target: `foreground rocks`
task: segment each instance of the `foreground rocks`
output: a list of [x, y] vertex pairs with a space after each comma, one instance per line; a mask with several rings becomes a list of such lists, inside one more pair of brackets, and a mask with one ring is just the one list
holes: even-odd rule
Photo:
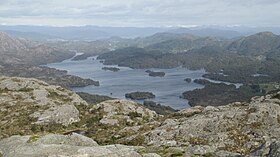
[[[237, 102], [217, 107], [209, 106], [205, 107], [197, 106], [163, 116], [137, 103], [125, 100], [111, 100], [103, 101], [95, 105], [87, 103], [74, 93], [58, 86], [49, 85], [42, 81], [31, 79], [15, 77], [0, 77], [0, 115], [1, 121], [0, 130], [0, 155], [25, 157], [50, 156], [130, 156], [156, 156], [160, 155], [165, 157], [174, 156], [216, 156], [220, 157], [231, 156], [248, 156], [256, 157], [260, 156], [277, 157], [280, 151], [280, 92], [273, 94], [252, 98], [249, 103]], [[79, 135], [73, 132], [84, 134]]]
[[122, 145], [113, 145], [99, 146], [96, 142], [91, 139], [81, 135], [76, 134], [68, 135], [57, 135], [51, 134], [40, 138], [33, 142], [32, 141], [32, 136], [13, 136], [4, 140], [0, 141], [0, 152], [6, 157], [40, 157], [45, 156], [54, 157], [56, 156], [89, 157], [87, 156], [94, 157], [144, 157], [142, 156], [149, 157], [160, 157], [155, 154], [141, 154], [141, 155], [137, 152], [145, 147], [128, 146]]
[[73, 92], [65, 89], [61, 87], [49, 85], [42, 81], [35, 79], [31, 79], [15, 77], [0, 77], [0, 116], [1, 120], [0, 125], [2, 130], [0, 134], [0, 137], [6, 136], [17, 133], [26, 134], [30, 128], [34, 125], [40, 125], [59, 124], [67, 126], [72, 123], [80, 121], [79, 112], [76, 107], [80, 105], [87, 106], [88, 104], [77, 95]]
[[208, 153], [215, 154], [221, 156], [230, 156], [234, 154], [250, 154], [263, 145], [269, 145], [276, 139], [280, 139], [280, 120], [279, 122], [280, 114], [280, 91], [279, 93], [260, 97], [254, 97], [250, 103], [233, 103], [226, 106], [216, 107], [201, 107], [199, 106], [183, 110], [174, 114], [167, 119], [157, 128], [149, 132], [145, 133], [145, 143], [150, 146], [159, 147], [173, 146], [180, 147], [182, 150], [190, 152], [194, 154], [202, 155]]

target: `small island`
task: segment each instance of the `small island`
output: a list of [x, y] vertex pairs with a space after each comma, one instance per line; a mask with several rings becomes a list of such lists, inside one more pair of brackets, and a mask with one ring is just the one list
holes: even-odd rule
[[165, 76], [165, 72], [156, 72], [149, 70], [144, 71], [150, 75], [148, 76], [155, 77], [164, 77]]
[[206, 85], [212, 83], [208, 80], [206, 79], [195, 79], [194, 82], [195, 83], [202, 85]]
[[193, 80], [191, 78], [187, 78], [183, 80], [186, 81], [188, 83], [189, 83]]
[[120, 69], [116, 67], [103, 67], [102, 70], [108, 71], [106, 70], [114, 72], [118, 72]]
[[149, 92], [131, 92], [133, 93], [129, 93], [125, 94], [125, 97], [133, 100], [139, 100], [150, 99], [155, 98], [155, 95], [153, 93]]

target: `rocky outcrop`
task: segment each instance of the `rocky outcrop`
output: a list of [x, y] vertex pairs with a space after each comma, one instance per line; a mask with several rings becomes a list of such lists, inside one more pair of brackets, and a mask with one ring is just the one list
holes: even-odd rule
[[[24, 130], [23, 128], [27, 127], [31, 127], [31, 125], [36, 124], [40, 125], [59, 124], [66, 126], [74, 122], [78, 122], [80, 120], [79, 116], [79, 112], [76, 107], [80, 105], [87, 106], [88, 104], [77, 95], [73, 92], [65, 89], [59, 86], [55, 86], [49, 85], [45, 82], [34, 79], [15, 77], [0, 77], [0, 114], [1, 120], [0, 124], [3, 129], [0, 136], [8, 134], [13, 134], [17, 131]], [[8, 126], [12, 126], [16, 127], [10, 130]], [[18, 127], [20, 128], [20, 130], [14, 129]]]
[[89, 156], [92, 157], [143, 157], [141, 156], [150, 157], [159, 157], [155, 154], [146, 154], [140, 155], [137, 151], [144, 149], [144, 147], [134, 146], [117, 145], [113, 145], [99, 146], [96, 142], [91, 139], [81, 135], [75, 134], [70, 135], [47, 135], [41, 138], [34, 142], [31, 141], [32, 137], [30, 136], [13, 136], [9, 138], [0, 141], [0, 152], [6, 157], [40, 157], [44, 156], [53, 157], [58, 156], [87, 157]]
[[152, 111], [142, 106], [141, 106], [134, 102], [125, 100], [109, 100], [98, 104], [91, 109], [91, 112], [96, 113], [102, 113], [103, 116], [99, 123], [113, 125], [118, 125], [122, 122], [125, 121], [125, 123], [131, 123], [142, 122], [146, 120], [151, 121], [160, 116], [154, 111]]
[[[262, 97], [254, 97], [250, 103], [241, 103], [237, 102], [225, 106], [217, 107], [201, 107], [197, 106], [192, 108], [186, 109], [174, 114], [164, 121], [160, 126], [149, 132], [145, 133], [145, 142], [147, 145], [159, 147], [173, 146], [180, 147], [185, 151], [201, 155], [208, 153], [212, 153], [217, 155], [221, 152], [220, 156], [230, 156], [231, 153], [242, 154], [247, 154], [255, 150], [261, 146], [270, 143], [275, 139], [280, 139], [280, 91], [279, 93]], [[279, 150], [271, 149], [272, 152], [277, 154]], [[271, 145], [274, 149], [277, 145]]]

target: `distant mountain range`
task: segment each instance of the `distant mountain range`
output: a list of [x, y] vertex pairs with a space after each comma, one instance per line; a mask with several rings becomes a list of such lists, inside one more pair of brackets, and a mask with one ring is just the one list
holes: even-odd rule
[[40, 26], [14, 26], [0, 25], [0, 30], [8, 33], [14, 36], [19, 37], [35, 40], [91, 40], [104, 39], [113, 37], [130, 38], [145, 37], [150, 36], [157, 33], [163, 33], [163, 32], [179, 34], [190, 34], [202, 37], [208, 37], [235, 38], [254, 34], [258, 32], [265, 31], [270, 31], [276, 34], [280, 34], [280, 28], [276, 27], [257, 27], [253, 28], [249, 27], [230, 27], [208, 26], [202, 26], [189, 28], [181, 27], [142, 27], [110, 27], [88, 26], [76, 26], [62, 27]]

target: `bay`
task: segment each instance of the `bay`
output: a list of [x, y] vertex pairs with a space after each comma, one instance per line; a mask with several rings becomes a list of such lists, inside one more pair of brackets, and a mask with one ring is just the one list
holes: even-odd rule
[[[97, 56], [93, 57], [89, 57], [87, 60], [73, 61], [69, 59], [59, 63], [52, 63], [45, 66], [62, 70], [67, 70], [69, 74], [79, 76], [83, 78], [89, 78], [100, 82], [100, 86], [91, 86], [75, 88], [71, 89], [77, 92], [85, 92], [93, 94], [105, 95], [116, 98], [125, 99], [125, 94], [127, 93], [139, 91], [146, 92], [151, 92], [155, 94], [156, 98], [148, 99], [164, 105], [170, 106], [175, 109], [181, 109], [189, 107], [187, 100], [180, 98], [183, 92], [201, 88], [205, 86], [197, 84], [193, 82], [189, 83], [183, 80], [186, 78], [191, 78], [192, 80], [202, 78], [202, 75], [206, 73], [205, 70], [198, 70], [194, 71], [179, 67], [171, 69], [133, 69], [126, 67], [120, 67], [116, 65], [112, 65], [108, 66], [104, 65], [98, 60], [96, 60]], [[145, 71], [148, 70], [165, 72], [165, 77], [150, 77]], [[102, 67], [116, 67], [121, 70], [117, 72], [107, 71], [102, 70]], [[140, 103], [143, 103], [143, 101], [136, 101]]]

